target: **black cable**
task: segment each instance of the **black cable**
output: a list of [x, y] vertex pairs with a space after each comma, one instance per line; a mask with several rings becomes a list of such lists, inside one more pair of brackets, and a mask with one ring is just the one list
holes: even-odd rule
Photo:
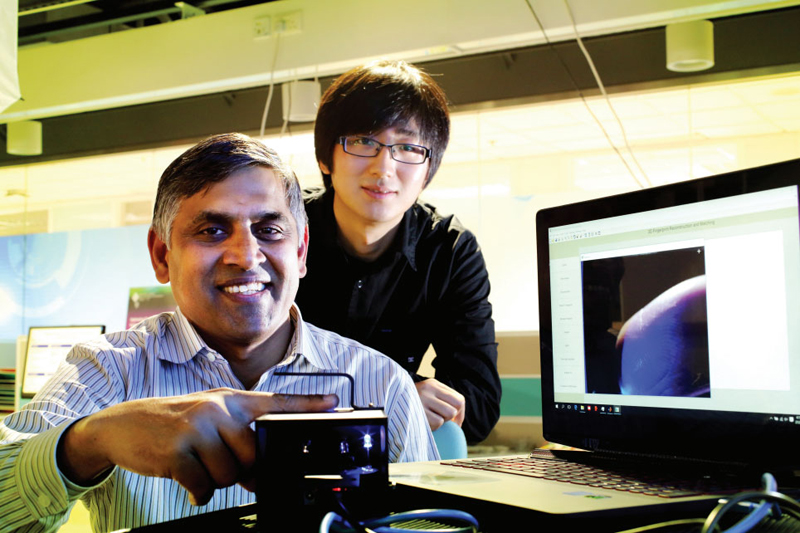
[[723, 503], [720, 503], [709, 515], [706, 520], [700, 533], [708, 533], [712, 528], [716, 528], [719, 522], [726, 512], [741, 502], [749, 500], [754, 500], [767, 501], [777, 503], [783, 506], [783, 510], [795, 518], [800, 520], [800, 504], [793, 499], [781, 493], [769, 491], [753, 491], [738, 494], [732, 497]]
[[347, 508], [344, 504], [341, 498], [341, 495], [337, 493], [335, 500], [342, 514], [341, 515], [344, 520], [358, 533], [374, 533], [373, 531], [367, 528], [358, 520], [354, 518], [352, 514]]
[[643, 533], [676, 526], [682, 526], [692, 524], [702, 525], [706, 520], [702, 518], [695, 518], [691, 519], [685, 519], [675, 520], [657, 523], [626, 530], [617, 532], [618, 533]]

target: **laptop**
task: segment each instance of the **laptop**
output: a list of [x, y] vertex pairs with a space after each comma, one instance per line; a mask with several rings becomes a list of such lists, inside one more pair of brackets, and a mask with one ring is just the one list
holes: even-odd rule
[[780, 474], [779, 483], [793, 483], [792, 471], [800, 462], [800, 304], [800, 222], [798, 206], [800, 159], [541, 210], [536, 220], [542, 384], [543, 435], [548, 442], [571, 448], [565, 451], [534, 451], [548, 460], [584, 463], [599, 461], [609, 470], [626, 472], [638, 479], [663, 468], [682, 474], [690, 484], [732, 475], [735, 484], [667, 495], [625, 490], [597, 483], [565, 482], [500, 471], [503, 461], [487, 461], [494, 472], [475, 468], [482, 459], [398, 464], [390, 465], [390, 479], [401, 487], [476, 505], [483, 501], [544, 516], [598, 517], [667, 514], [672, 509], [712, 509], [720, 496], [738, 488], [760, 489], [762, 472]]

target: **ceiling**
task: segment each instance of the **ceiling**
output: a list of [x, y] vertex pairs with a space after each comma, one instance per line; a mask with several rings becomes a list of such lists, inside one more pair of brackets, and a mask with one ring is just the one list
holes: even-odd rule
[[267, 3], [275, 0], [209, 0], [181, 2], [157, 0], [18, 0], [18, 46], [47, 43], [58, 43], [110, 33], [157, 25], [202, 15], [217, 13], [232, 9], [259, 4]]
[[[597, 97], [597, 85], [574, 39], [576, 29], [582, 36], [633, 143], [691, 137], [697, 140], [735, 133], [752, 135], [796, 129], [796, 82], [790, 78], [769, 81], [745, 90], [720, 86], [725, 81], [770, 75], [789, 76], [800, 70], [800, 2], [739, 0], [603, 0], [499, 0], [488, 7], [478, 0], [406, 1], [410, 11], [429, 15], [403, 37], [377, 38], [385, 34], [385, 13], [378, 28], [367, 28], [355, 15], [374, 3], [361, 0], [284, 0], [265, 2], [219, 0], [188, 2], [79, 0], [56, 2], [21, 0], [19, 21], [20, 47], [21, 84], [26, 101], [15, 104], [0, 122], [28, 117], [43, 120], [45, 155], [29, 158], [0, 154], [0, 166], [187, 143], [217, 131], [256, 132], [267, 95], [266, 80], [288, 75], [314, 64], [324, 87], [350, 62], [383, 52], [416, 61], [438, 76], [456, 111], [484, 110], [480, 126], [483, 138], [495, 140], [483, 147], [485, 157], [503, 157], [503, 153], [543, 153], [608, 146], [588, 108], [607, 124], [613, 124], [607, 104]], [[243, 47], [267, 45], [261, 39], [211, 38], [217, 30], [251, 22], [254, 16], [297, 8], [303, 11], [304, 34], [285, 37], [273, 57], [296, 68], [263, 68], [237, 71], [235, 77], [224, 63], [253, 64]], [[714, 19], [717, 65], [701, 74], [675, 74], [664, 69], [664, 23], [702, 17]], [[196, 95], [180, 85], [193, 75], [231, 80], [231, 87]], [[461, 151], [462, 137], [468, 139], [470, 128], [457, 128], [459, 114], [455, 114], [453, 143], [447, 157], [454, 162], [474, 151], [469, 140]], [[269, 111], [268, 132], [281, 129], [279, 91]], [[335, 3], [353, 22], [337, 19], [328, 11]], [[56, 92], [61, 101], [39, 105], [36, 98], [50, 99]], [[553, 46], [546, 46], [538, 22], [542, 23]], [[569, 101], [581, 91], [591, 103]], [[119, 85], [105, 85], [103, 79], [120, 78]], [[577, 24], [571, 24], [566, 6], [570, 6]], [[96, 103], [79, 102], [89, 92]], [[216, 56], [203, 47], [209, 40]], [[328, 50], [346, 47], [338, 56]], [[293, 125], [296, 133], [309, 126]], [[171, 80], [169, 71], [179, 71]]]
[[[729, 83], [636, 92], [611, 96], [611, 103], [625, 129], [627, 138], [650, 183], [657, 185], [690, 177], [676, 171], [676, 159], [683, 159], [686, 146], [694, 146], [695, 166], [688, 170], [696, 177], [729, 171], [743, 164], [734, 146], [726, 149], [725, 141], [744, 137], [753, 140], [761, 138], [770, 143], [780, 135], [794, 136], [796, 152], [800, 154], [800, 74], [790, 74]], [[549, 158], [574, 157], [579, 167], [563, 173], [574, 178], [576, 186], [585, 190], [610, 190], [632, 186], [630, 175], [620, 165], [589, 109], [598, 117], [613, 143], [624, 152], [624, 140], [607, 102], [600, 97], [591, 97], [585, 102], [578, 98], [564, 100], [467, 111], [453, 114], [451, 142], [446, 153], [443, 168], [529, 158], [539, 166]], [[93, 202], [128, 200], [150, 200], [161, 171], [188, 146], [178, 145], [154, 150], [132, 151], [66, 161], [0, 169], [0, 188], [7, 196], [0, 201], [0, 209], [13, 209], [16, 205], [57, 206], [78, 202], [78, 211]], [[306, 186], [319, 180], [313, 148], [313, 134], [307, 129], [279, 137], [272, 135], [267, 142], [288, 160]], [[433, 189], [425, 193], [430, 200], [470, 193], [462, 176], [455, 178], [451, 187], [439, 176]], [[536, 192], [548, 186], [539, 180], [531, 180]], [[713, 153], [704, 156], [703, 146]], [[765, 148], [764, 157], [772, 157]], [[14, 191], [27, 192], [27, 197]]]

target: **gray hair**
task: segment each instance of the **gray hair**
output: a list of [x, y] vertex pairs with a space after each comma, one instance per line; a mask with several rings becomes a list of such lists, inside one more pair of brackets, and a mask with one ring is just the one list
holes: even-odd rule
[[170, 164], [161, 176], [158, 186], [151, 228], [169, 249], [172, 226], [183, 199], [188, 198], [204, 190], [212, 184], [223, 181], [235, 172], [254, 166], [259, 166], [272, 170], [280, 178], [284, 188], [287, 204], [295, 220], [301, 241], [303, 236], [307, 220], [300, 185], [294, 172], [282, 162], [276, 152], [255, 139], [239, 133], [227, 133], [209, 137], [186, 151]]

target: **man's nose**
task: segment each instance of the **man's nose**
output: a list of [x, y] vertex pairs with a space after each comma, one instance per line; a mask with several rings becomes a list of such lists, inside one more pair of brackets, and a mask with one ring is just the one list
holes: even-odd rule
[[397, 162], [392, 157], [391, 148], [382, 145], [381, 149], [375, 157], [371, 159], [372, 164], [370, 169], [377, 175], [385, 175], [394, 173]]
[[228, 246], [223, 257], [225, 264], [238, 266], [245, 270], [251, 270], [266, 262], [266, 257], [261, 248], [259, 240], [249, 231], [237, 231], [228, 241]]

